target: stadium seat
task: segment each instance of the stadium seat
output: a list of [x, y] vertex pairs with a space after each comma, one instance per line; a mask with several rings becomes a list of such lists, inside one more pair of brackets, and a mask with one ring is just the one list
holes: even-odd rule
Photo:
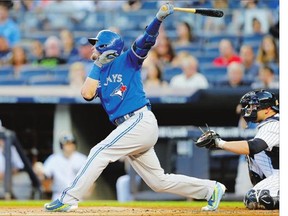
[[254, 34], [252, 35], [243, 35], [241, 38], [241, 44], [247, 44], [253, 46], [258, 46], [260, 45], [263, 38], [263, 35], [259, 34]]
[[12, 66], [1, 66], [0, 69], [0, 77], [6, 77], [13, 76], [14, 70]]
[[175, 46], [174, 49], [176, 53], [178, 53], [182, 51], [186, 51], [190, 53], [190, 54], [194, 54], [193, 53], [201, 51], [201, 45], [197, 43], [196, 44], [192, 44], [185, 46]]
[[164, 68], [163, 73], [163, 80], [169, 83], [173, 76], [174, 77], [176, 75], [180, 74], [182, 73], [182, 69], [179, 67], [171, 67], [173, 66]]
[[214, 61], [213, 60], [217, 57], [218, 51], [216, 55], [216, 52], [211, 52], [211, 53], [210, 55], [208, 51], [204, 56], [204, 54], [200, 55], [197, 56], [197, 57], [199, 64], [199, 65], [206, 64], [204, 65], [209, 64], [210, 64]]
[[51, 72], [49, 68], [39, 66], [31, 65], [26, 65], [28, 66], [24, 66], [20, 71], [19, 76], [20, 74], [20, 79], [25, 80], [23, 81], [28, 81], [31, 77], [35, 76], [44, 75], [49, 75]]
[[27, 83], [23, 80], [19, 79], [14, 79], [16, 78], [9, 76], [11, 77], [0, 77], [0, 86], [9, 85], [24, 85]]
[[59, 77], [56, 77], [52, 75], [38, 75], [40, 76], [35, 76], [30, 78], [27, 83], [29, 85], [68, 85], [67, 79], [63, 79]]
[[202, 74], [207, 78], [208, 82], [214, 85], [214, 84], [218, 82], [224, 78], [225, 78], [227, 72], [227, 68], [225, 67], [217, 67], [212, 64], [205, 64], [201, 65], [200, 64], [200, 69], [199, 69]]
[[55, 68], [51, 69], [51, 75], [52, 75], [61, 79], [68, 79], [69, 76], [70, 64], [66, 64], [64, 65], [58, 66]]

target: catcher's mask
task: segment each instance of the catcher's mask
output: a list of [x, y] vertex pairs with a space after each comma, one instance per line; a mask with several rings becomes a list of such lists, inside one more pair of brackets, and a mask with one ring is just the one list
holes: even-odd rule
[[100, 54], [101, 54], [105, 51], [110, 50], [116, 50], [119, 55], [122, 53], [124, 46], [124, 42], [120, 35], [112, 31], [108, 30], [102, 30], [97, 34], [96, 38], [89, 38], [88, 41], [94, 46], [95, 44], [95, 47]]
[[257, 112], [260, 110], [270, 107], [276, 112], [278, 113], [279, 112], [278, 101], [273, 93], [267, 91], [262, 89], [263, 90], [259, 90], [251, 91], [247, 93], [241, 98], [240, 103], [242, 105], [241, 114], [244, 118], [246, 122], [257, 122]]
[[76, 146], [76, 141], [73, 135], [69, 133], [65, 133], [63, 134], [62, 134], [59, 140], [61, 150], [62, 148], [63, 150], [63, 145], [64, 145], [69, 142], [72, 143], [74, 143]]

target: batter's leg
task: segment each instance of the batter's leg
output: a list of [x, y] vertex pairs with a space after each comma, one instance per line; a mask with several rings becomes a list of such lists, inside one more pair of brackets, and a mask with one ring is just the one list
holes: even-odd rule
[[129, 161], [134, 169], [138, 173], [148, 186], [156, 192], [166, 192], [175, 194], [183, 196], [188, 198], [203, 199], [209, 200], [213, 193], [215, 187], [216, 181], [201, 179], [178, 174], [165, 174], [163, 169], [161, 167], [160, 163], [153, 147], [144, 153], [130, 156], [129, 157]]

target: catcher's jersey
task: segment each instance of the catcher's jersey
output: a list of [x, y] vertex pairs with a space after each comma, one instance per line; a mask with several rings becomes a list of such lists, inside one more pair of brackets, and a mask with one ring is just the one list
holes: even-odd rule
[[258, 130], [254, 138], [258, 138], [263, 140], [267, 143], [268, 147], [268, 148], [263, 151], [259, 153], [254, 155], [253, 163], [253, 167], [249, 167], [251, 169], [257, 173], [263, 178], [263, 174], [267, 177], [271, 175], [279, 172], [279, 151], [280, 137], [279, 133], [280, 131], [279, 114], [276, 114], [276, 115], [261, 122], [257, 127]]
[[143, 89], [143, 85], [141, 75], [141, 68], [144, 58], [138, 57], [132, 50], [132, 48], [130, 48], [110, 63], [103, 66], [101, 70], [100, 77], [100, 84], [97, 90], [97, 94], [101, 101], [102, 105], [109, 116], [109, 120], [113, 122], [116, 118], [123, 116], [140, 108], [144, 106], [150, 102], [146, 97], [145, 93]]

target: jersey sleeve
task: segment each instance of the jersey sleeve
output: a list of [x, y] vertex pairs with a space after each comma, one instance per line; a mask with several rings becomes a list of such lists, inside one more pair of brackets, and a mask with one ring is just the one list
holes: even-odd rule
[[274, 121], [276, 122], [271, 122], [264, 125], [260, 128], [259, 129], [255, 137], [256, 138], [258, 138], [264, 140], [268, 146], [269, 151], [270, 150], [275, 146], [275, 147], [279, 147], [280, 139], [279, 132], [280, 128], [279, 121]]

